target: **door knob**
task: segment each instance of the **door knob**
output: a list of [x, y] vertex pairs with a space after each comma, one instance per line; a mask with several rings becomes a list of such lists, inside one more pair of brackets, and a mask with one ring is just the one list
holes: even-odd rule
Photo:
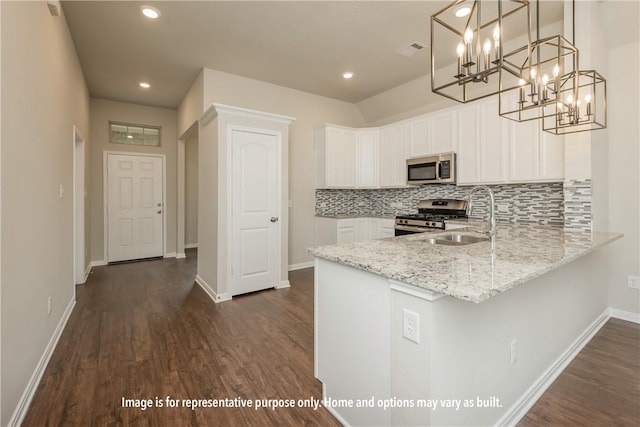
[[274, 223], [278, 221], [278, 217], [271, 217], [270, 220], [270, 222]]
[[158, 209], [157, 214], [161, 214], [162, 212], [163, 211], [159, 210]]

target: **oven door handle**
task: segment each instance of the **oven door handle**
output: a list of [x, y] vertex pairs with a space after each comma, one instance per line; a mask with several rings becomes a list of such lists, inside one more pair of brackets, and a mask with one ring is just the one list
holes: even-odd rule
[[431, 232], [442, 231], [444, 230], [434, 228], [422, 227], [417, 226], [413, 226], [395, 225], [395, 229], [397, 230], [413, 232], [419, 233], [426, 232]]

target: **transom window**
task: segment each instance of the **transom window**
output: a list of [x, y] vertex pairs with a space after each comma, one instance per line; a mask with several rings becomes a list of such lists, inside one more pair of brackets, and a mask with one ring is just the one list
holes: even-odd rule
[[160, 132], [161, 128], [158, 126], [153, 126], [122, 123], [109, 121], [109, 126], [110, 142], [114, 143], [134, 145], [153, 146], [160, 146]]

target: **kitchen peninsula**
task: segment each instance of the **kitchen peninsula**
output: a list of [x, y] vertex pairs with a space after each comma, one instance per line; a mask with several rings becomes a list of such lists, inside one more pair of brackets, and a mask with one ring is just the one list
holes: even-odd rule
[[[323, 382], [324, 397], [374, 404], [367, 407], [343, 407], [329, 408], [346, 425], [479, 425], [514, 424], [566, 364], [608, 318], [606, 281], [590, 253], [621, 237], [615, 233], [569, 231], [556, 227], [499, 224], [494, 252], [487, 241], [459, 244], [478, 240], [483, 236], [469, 229], [421, 234], [313, 248], [309, 250], [315, 257], [315, 376]], [[434, 408], [434, 401], [443, 403]]]

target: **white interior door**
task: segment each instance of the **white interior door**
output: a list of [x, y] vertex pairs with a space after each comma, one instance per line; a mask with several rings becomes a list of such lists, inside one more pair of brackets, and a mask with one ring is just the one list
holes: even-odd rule
[[107, 257], [110, 262], [163, 256], [163, 217], [164, 213], [163, 190], [163, 161], [162, 157], [150, 156], [108, 154], [107, 165], [107, 178], [108, 182], [107, 199], [108, 232]]
[[81, 284], [85, 282], [85, 187], [84, 181], [85, 167], [85, 148], [84, 141], [80, 136], [74, 126], [74, 210], [74, 268], [75, 284]]
[[232, 166], [232, 251], [233, 255], [231, 293], [235, 295], [275, 287], [279, 282], [279, 268], [281, 255], [280, 246], [280, 183], [279, 150], [280, 139], [277, 135], [234, 129], [231, 136]]

